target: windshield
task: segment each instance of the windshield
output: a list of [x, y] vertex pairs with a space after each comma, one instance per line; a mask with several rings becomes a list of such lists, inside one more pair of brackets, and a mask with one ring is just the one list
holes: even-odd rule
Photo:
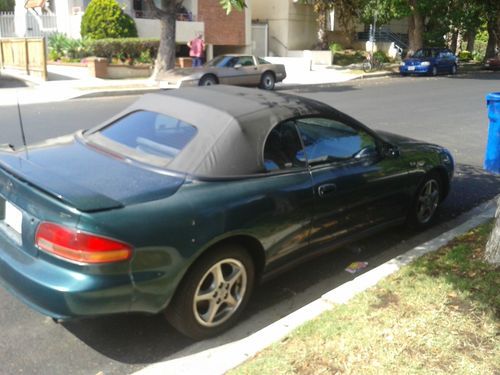
[[235, 65], [238, 60], [238, 57], [234, 56], [219, 56], [209, 61], [205, 64], [205, 66], [214, 67], [231, 67]]
[[435, 57], [437, 53], [437, 50], [429, 49], [420, 49], [416, 51], [412, 57], [415, 58], [426, 58]]

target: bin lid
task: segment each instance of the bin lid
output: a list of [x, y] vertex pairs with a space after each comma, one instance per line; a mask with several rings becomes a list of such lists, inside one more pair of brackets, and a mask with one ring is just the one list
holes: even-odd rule
[[491, 93], [490, 92], [487, 96], [486, 94], [486, 99], [488, 102], [491, 101], [496, 101], [500, 102], [500, 92], [495, 92]]

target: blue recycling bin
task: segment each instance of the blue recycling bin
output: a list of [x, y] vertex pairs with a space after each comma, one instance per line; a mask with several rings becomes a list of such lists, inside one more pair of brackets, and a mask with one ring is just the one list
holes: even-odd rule
[[491, 93], [486, 96], [487, 105], [488, 107], [489, 127], [488, 140], [486, 148], [484, 164], [484, 169], [488, 170], [488, 171], [500, 174], [500, 91], [495, 93]]

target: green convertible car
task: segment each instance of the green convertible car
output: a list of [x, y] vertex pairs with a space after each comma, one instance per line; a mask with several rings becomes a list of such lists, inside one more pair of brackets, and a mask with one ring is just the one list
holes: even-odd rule
[[217, 334], [233, 324], [244, 309], [256, 283], [309, 257], [391, 225], [409, 222], [419, 227], [431, 223], [439, 203], [447, 196], [454, 169], [452, 156], [445, 148], [371, 130], [352, 118], [322, 103], [298, 96], [220, 85], [147, 95], [108, 122], [94, 128], [17, 150], [7, 146], [0, 147], [0, 280], [4, 287], [39, 312], [60, 320], [125, 312], [164, 313], [171, 324], [185, 335], [199, 339]]

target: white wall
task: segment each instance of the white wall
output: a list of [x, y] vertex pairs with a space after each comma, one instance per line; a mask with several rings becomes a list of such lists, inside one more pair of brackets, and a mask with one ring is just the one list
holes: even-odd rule
[[287, 56], [289, 50], [305, 49], [309, 49], [317, 42], [317, 34], [316, 17], [312, 11], [312, 7], [310, 6], [297, 3], [292, 0], [252, 0], [252, 17], [254, 21], [267, 22], [269, 26], [269, 51], [270, 55], [279, 56]]
[[[200, 32], [204, 34], [204, 22], [199, 22], [176, 21], [176, 43], [186, 43], [196, 37], [196, 33]], [[153, 19], [145, 19], [137, 18], [133, 20], [135, 21], [139, 37], [146, 38], [160, 38], [160, 24], [159, 20]]]
[[313, 48], [318, 40], [317, 31], [318, 29], [316, 20], [316, 16], [311, 6], [304, 5], [299, 3], [291, 3], [289, 9], [289, 26], [288, 41], [289, 49], [293, 50], [302, 49], [304, 50]]
[[14, 8], [15, 14], [14, 20], [15, 24], [15, 33], [17, 37], [24, 37], [26, 33], [26, 10], [24, 7], [24, 1], [22, 0], [16, 0], [15, 9]]

